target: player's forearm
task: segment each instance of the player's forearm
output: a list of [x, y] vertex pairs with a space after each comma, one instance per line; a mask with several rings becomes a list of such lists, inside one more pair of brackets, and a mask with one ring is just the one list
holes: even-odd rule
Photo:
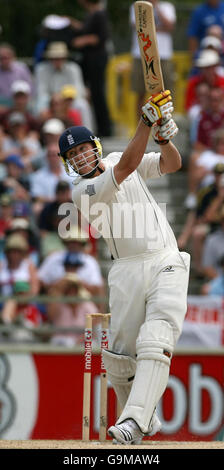
[[114, 168], [114, 175], [117, 182], [119, 184], [131, 173], [137, 168], [141, 161], [145, 152], [148, 140], [150, 134], [151, 128], [145, 125], [142, 120], [140, 120], [135, 134], [134, 136], [123, 153], [121, 158], [118, 164]]
[[166, 145], [160, 146], [161, 153], [160, 162], [160, 169], [162, 173], [172, 173], [177, 171], [181, 168], [182, 164], [182, 162], [181, 157], [179, 152], [175, 146], [170, 140]]

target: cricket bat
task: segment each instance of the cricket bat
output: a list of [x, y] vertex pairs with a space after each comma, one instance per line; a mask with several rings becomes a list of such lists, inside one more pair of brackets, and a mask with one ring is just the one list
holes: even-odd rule
[[154, 17], [153, 6], [150, 2], [144, 1], [137, 1], [134, 3], [136, 22], [136, 28], [142, 63], [146, 91], [153, 95], [164, 90], [164, 85], [157, 42], [156, 31]]

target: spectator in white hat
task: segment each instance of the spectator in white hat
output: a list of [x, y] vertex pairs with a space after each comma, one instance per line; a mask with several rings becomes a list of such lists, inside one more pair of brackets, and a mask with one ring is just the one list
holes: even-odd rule
[[42, 133], [44, 141], [44, 144], [47, 145], [52, 142], [56, 142], [57, 143], [61, 133], [65, 130], [65, 126], [61, 120], [56, 118], [52, 118], [52, 119], [47, 120], [44, 124], [42, 128]]
[[8, 120], [11, 113], [16, 112], [22, 113], [26, 119], [28, 131], [34, 131], [39, 138], [39, 127], [37, 119], [33, 115], [31, 109], [31, 88], [28, 82], [21, 80], [17, 80], [12, 83], [11, 89], [12, 93], [12, 105], [0, 114], [0, 125], [2, 125], [4, 131], [8, 132]]
[[51, 98], [54, 93], [59, 93], [62, 87], [69, 84], [75, 87], [77, 91], [76, 103], [82, 114], [84, 125], [91, 128], [92, 124], [92, 114], [90, 106], [87, 99], [87, 94], [83, 78], [81, 67], [73, 61], [69, 61], [69, 51], [65, 42], [53, 42], [48, 45], [45, 55], [46, 60], [38, 64], [35, 69], [36, 99], [35, 103], [36, 111], [38, 115], [49, 107], [49, 103]]
[[199, 57], [202, 51], [210, 50], [214, 50], [215, 51], [219, 54], [220, 60], [219, 64], [217, 67], [217, 72], [218, 74], [223, 76], [224, 74], [223, 63], [224, 65], [223, 49], [223, 45], [222, 40], [218, 37], [212, 34], [208, 34], [201, 40], [199, 48], [195, 55], [194, 60], [194, 64], [190, 73], [190, 76], [196, 75], [200, 73], [200, 69], [196, 66], [196, 61]]
[[50, 42], [60, 41], [64, 41], [68, 45], [69, 45], [74, 35], [74, 29], [69, 18], [64, 16], [61, 16], [57, 14], [50, 14], [44, 17], [39, 28], [39, 39], [35, 47], [34, 54], [34, 66], [40, 62], [44, 59], [44, 54], [47, 47]]
[[47, 154], [48, 150], [47, 149], [49, 145], [53, 144], [57, 145], [60, 134], [62, 132], [65, 130], [65, 126], [61, 120], [56, 118], [52, 118], [45, 121], [41, 128], [40, 133], [40, 139], [42, 146], [42, 147], [35, 160], [33, 163], [33, 167], [35, 170], [39, 169], [44, 166], [46, 166], [47, 158]]
[[196, 103], [196, 91], [198, 84], [203, 82], [208, 84], [210, 88], [211, 87], [220, 88], [218, 87], [224, 88], [224, 76], [220, 76], [217, 71], [217, 68], [220, 64], [220, 56], [217, 51], [210, 49], [202, 50], [198, 58], [196, 59], [195, 64], [199, 71], [198, 75], [189, 78], [187, 85], [186, 94], [185, 106], [186, 110], [189, 110], [191, 106]]

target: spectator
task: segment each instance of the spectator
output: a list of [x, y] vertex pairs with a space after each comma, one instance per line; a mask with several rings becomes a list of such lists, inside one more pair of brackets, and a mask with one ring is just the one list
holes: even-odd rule
[[217, 193], [216, 195], [207, 209], [206, 214], [205, 214], [207, 222], [211, 224], [217, 225], [219, 224], [220, 214], [220, 210], [221, 212], [223, 205], [224, 207], [224, 174], [222, 174], [219, 179], [218, 183], [217, 184]]
[[58, 143], [59, 135], [61, 135], [59, 133], [62, 129], [62, 133], [65, 128], [64, 124], [63, 123], [60, 119], [55, 118], [51, 118], [51, 119], [46, 120], [41, 130], [43, 146], [46, 147], [51, 144], [53, 143], [54, 144]]
[[37, 156], [41, 149], [40, 143], [37, 135], [32, 132], [28, 131], [27, 123], [25, 115], [19, 112], [14, 112], [9, 115], [8, 120], [8, 135], [4, 137], [2, 141], [1, 156], [3, 162], [9, 154], [19, 154], [28, 172], [32, 170], [32, 160], [35, 160], [36, 156]]
[[16, 155], [10, 155], [5, 159], [6, 174], [4, 180], [0, 184], [0, 192], [7, 192], [11, 194], [15, 200], [21, 200], [28, 201], [30, 197], [29, 194], [30, 187], [27, 175], [24, 173], [25, 166], [20, 156], [15, 154]]
[[85, 319], [86, 315], [96, 313], [98, 312], [96, 305], [90, 301], [90, 294], [85, 288], [82, 282], [75, 273], [66, 273], [62, 280], [55, 283], [49, 290], [49, 294], [52, 295], [67, 297], [68, 296], [76, 296], [82, 299], [80, 302], [76, 303], [49, 303], [47, 314], [53, 325], [59, 327], [69, 328], [76, 327], [82, 330], [80, 332], [63, 333], [58, 333], [53, 336], [51, 341], [55, 344], [59, 344], [65, 346], [71, 346], [83, 344], [84, 338]]
[[[214, 171], [215, 181], [211, 184], [202, 188], [197, 194], [197, 204], [196, 209], [188, 212], [187, 220], [182, 233], [178, 240], [178, 245], [180, 249], [183, 249], [190, 237], [191, 238], [192, 248], [192, 257], [196, 273], [200, 276], [204, 273], [201, 265], [202, 259], [202, 253], [204, 242], [207, 236], [219, 228], [219, 220], [217, 212], [216, 202], [220, 200], [220, 196], [223, 192], [224, 163], [219, 163], [215, 166]], [[222, 198], [220, 203], [222, 205]]]
[[48, 107], [41, 112], [40, 113], [38, 117], [38, 119], [41, 125], [42, 125], [47, 121], [53, 119], [57, 119], [61, 121], [62, 123], [62, 98], [60, 92], [58, 92], [52, 94], [48, 104]]
[[224, 163], [224, 127], [216, 130], [213, 134], [212, 143], [212, 148], [201, 153], [198, 152], [192, 153], [188, 172], [189, 176], [189, 193], [186, 199], [185, 204], [186, 208], [190, 209], [194, 207], [196, 200], [196, 193], [200, 187], [208, 185], [214, 181], [214, 175], [212, 174], [214, 166], [219, 163]]
[[111, 124], [109, 112], [106, 99], [105, 80], [106, 67], [108, 59], [107, 44], [109, 37], [109, 27], [107, 11], [104, 6], [102, 0], [79, 0], [79, 4], [86, 10], [87, 14], [83, 24], [80, 23], [73, 19], [73, 23], [76, 28], [76, 34], [71, 43], [75, 49], [81, 51], [82, 55], [81, 64], [86, 85], [89, 87], [97, 125], [96, 132], [98, 136], [111, 136]]
[[56, 118], [63, 122], [65, 128], [69, 127], [72, 125], [82, 125], [82, 115], [79, 109], [75, 108], [75, 98], [77, 95], [76, 89], [71, 85], [66, 85], [57, 93], [53, 94], [50, 100], [50, 104], [48, 109], [42, 112], [39, 117], [40, 121], [45, 122], [53, 118]]
[[76, 226], [71, 228], [69, 237], [63, 239], [65, 249], [51, 254], [44, 259], [39, 269], [39, 278], [43, 285], [43, 286], [47, 286], [63, 278], [65, 271], [65, 267], [64, 263], [66, 255], [70, 253], [76, 254], [78, 253], [83, 262], [83, 266], [78, 269], [77, 273], [87, 289], [93, 295], [100, 295], [104, 294], [104, 290], [103, 281], [99, 264], [94, 257], [85, 252], [88, 241], [88, 235], [83, 232]]
[[189, 78], [187, 84], [185, 102], [185, 107], [187, 111], [195, 104], [197, 103], [197, 99], [196, 90], [199, 83], [207, 83], [210, 88], [224, 88], [224, 76], [220, 76], [217, 71], [217, 67], [220, 63], [220, 55], [214, 50], [208, 50], [204, 49], [200, 54], [198, 58], [195, 62], [196, 67], [199, 68], [199, 73], [195, 76]]
[[29, 245], [23, 236], [18, 234], [12, 234], [6, 238], [5, 251], [5, 258], [1, 261], [0, 266], [0, 283], [1, 295], [8, 296], [13, 295], [13, 287], [16, 281], [22, 281], [29, 282], [30, 286], [29, 295], [37, 295], [39, 291], [39, 282], [36, 269], [31, 261], [28, 256]]
[[[170, 89], [174, 96], [174, 69], [172, 61], [173, 51], [173, 46], [172, 33], [174, 29], [176, 21], [176, 13], [175, 6], [170, 2], [166, 2], [155, 0], [149, 2], [153, 4], [158, 46], [165, 86], [166, 89]], [[132, 74], [131, 76], [132, 90], [137, 93], [138, 97], [137, 110], [137, 115], [141, 116], [141, 109], [144, 103], [145, 89], [144, 79], [142, 69], [141, 59], [136, 30], [135, 14], [134, 9], [134, 4], [132, 4], [129, 11], [130, 17], [130, 23], [132, 31], [132, 39], [131, 54], [133, 58]]]
[[212, 36], [219, 39], [221, 41], [222, 45], [221, 54], [223, 54], [224, 50], [224, 45], [223, 41], [224, 37], [224, 33], [223, 28], [219, 25], [215, 24], [207, 28], [207, 34], [208, 36]]
[[83, 125], [82, 118], [80, 111], [76, 108], [76, 101], [77, 93], [76, 89], [72, 86], [71, 85], [67, 85], [63, 87], [62, 88], [60, 94], [61, 95], [62, 103], [62, 111], [64, 119], [64, 120], [69, 121], [70, 125], [65, 127], [67, 127], [77, 125], [75, 126]]
[[71, 39], [73, 38], [74, 32], [69, 18], [55, 14], [50, 14], [43, 19], [39, 28], [39, 36], [40, 38], [35, 47], [34, 54], [34, 65], [44, 60], [44, 54], [47, 47], [50, 42], [61, 41], [66, 43], [69, 48]]
[[207, 28], [213, 25], [219, 25], [224, 32], [224, 2], [219, 0], [208, 0], [200, 5], [195, 7], [190, 18], [188, 29], [189, 50], [193, 55], [197, 50], [199, 46], [201, 40], [205, 37]]
[[224, 61], [224, 55], [223, 42], [222, 38], [219, 38], [213, 35], [212, 35], [207, 34], [201, 42], [200, 46], [201, 48], [206, 50], [210, 49], [214, 50], [219, 54], [220, 58], [220, 64], [217, 68], [217, 72], [220, 76], [224, 74], [224, 67], [223, 69]]
[[221, 256], [224, 256], [224, 207], [223, 205], [219, 215], [220, 219], [220, 228], [206, 238], [203, 251], [202, 265], [204, 274], [210, 281], [215, 278], [222, 273], [222, 269], [219, 262]]
[[[222, 76], [224, 75], [223, 60], [223, 49], [222, 40], [214, 36], [206, 35], [202, 40], [200, 44], [199, 50], [195, 53], [194, 61], [199, 57], [200, 53], [204, 50], [213, 50], [217, 52], [219, 54], [220, 58], [220, 63], [217, 67], [217, 73]], [[199, 73], [199, 68], [195, 66], [193, 66], [189, 76], [191, 76], [195, 75]]]
[[31, 106], [30, 104], [31, 90], [29, 83], [23, 80], [18, 80], [13, 82], [11, 87], [12, 95], [12, 105], [0, 114], [0, 125], [2, 125], [4, 131], [8, 132], [8, 122], [10, 114], [16, 112], [21, 113], [26, 117], [27, 127], [28, 131], [33, 131], [37, 133], [37, 137], [39, 137], [39, 126], [37, 121], [33, 115], [30, 110]]
[[45, 204], [43, 209], [39, 215], [38, 226], [42, 234], [46, 234], [48, 232], [58, 232], [58, 224], [60, 217], [58, 214], [58, 210], [61, 204], [72, 201], [71, 194], [71, 187], [67, 181], [58, 181], [55, 191], [55, 199], [51, 202]]
[[12, 198], [9, 194], [5, 193], [2, 193], [0, 197], [0, 242], [2, 242], [5, 238], [7, 229], [8, 229], [12, 220], [13, 216], [13, 202]]
[[194, 145], [197, 139], [198, 131], [198, 126], [201, 116], [203, 112], [209, 109], [209, 95], [210, 89], [209, 84], [201, 82], [203, 83], [199, 83], [196, 87], [196, 100], [195, 104], [190, 107], [187, 114], [188, 116], [189, 123], [190, 129], [190, 141], [192, 146]]
[[42, 324], [42, 315], [37, 306], [29, 301], [25, 299], [21, 302], [20, 300], [18, 303], [19, 297], [25, 297], [29, 294], [30, 290], [30, 286], [29, 282], [23, 281], [16, 281], [13, 287], [13, 293], [15, 297], [14, 299], [10, 299], [6, 301], [3, 307], [1, 316], [3, 323], [10, 324], [16, 324], [17, 328], [11, 331], [8, 335], [8, 340], [19, 341], [27, 341], [32, 342], [36, 340], [35, 335], [33, 331], [29, 331], [29, 329], [35, 330], [34, 329]]
[[42, 210], [44, 203], [49, 202], [54, 200], [55, 194], [55, 189], [58, 182], [62, 180], [68, 181], [71, 188], [72, 186], [71, 178], [67, 174], [65, 170], [58, 157], [58, 145], [54, 143], [47, 144], [46, 153], [47, 164], [42, 168], [33, 173], [30, 177], [31, 187], [31, 194], [34, 200], [41, 203], [38, 207], [38, 211]]
[[210, 282], [203, 285], [201, 289], [201, 293], [204, 295], [213, 295], [220, 296], [224, 297], [224, 256], [222, 256], [219, 261], [220, 269], [221, 267], [222, 272]]
[[203, 151], [212, 147], [212, 140], [214, 132], [219, 128], [224, 128], [224, 88], [211, 88], [210, 90], [208, 99], [209, 103], [209, 107], [205, 110], [202, 111], [199, 122], [198, 127], [198, 132], [197, 139], [193, 148], [199, 151]]
[[31, 224], [27, 219], [20, 217], [14, 217], [11, 221], [11, 222], [6, 233], [7, 236], [13, 234], [17, 234], [23, 236], [29, 246], [28, 253], [27, 253], [30, 258], [36, 267], [39, 263], [39, 243], [37, 230], [34, 230], [34, 229]]
[[12, 85], [14, 81], [21, 80], [27, 82], [30, 86], [32, 94], [33, 88], [33, 80], [32, 75], [29, 69], [26, 64], [16, 60], [15, 52], [14, 48], [10, 45], [6, 43], [2, 43], [0, 46], [0, 103], [3, 109], [12, 105]]
[[56, 42], [54, 43], [50, 43], [46, 51], [45, 56], [47, 60], [37, 65], [34, 72], [36, 87], [36, 111], [38, 115], [48, 109], [49, 103], [51, 98], [54, 93], [59, 93], [62, 87], [69, 84], [75, 87], [77, 91], [77, 97], [76, 102], [77, 108], [81, 110], [83, 120], [88, 128], [92, 122], [92, 115], [90, 107], [86, 97], [86, 91], [80, 66], [76, 63], [68, 60], [68, 50], [66, 44], [62, 42]]
[[41, 125], [40, 139], [42, 147], [40, 152], [39, 152], [37, 157], [33, 163], [33, 166], [35, 170], [39, 169], [42, 167], [46, 167], [47, 155], [47, 149], [49, 145], [53, 144], [58, 145], [58, 141], [60, 134], [61, 130], [65, 130], [65, 127], [61, 119], [55, 118], [49, 118]]

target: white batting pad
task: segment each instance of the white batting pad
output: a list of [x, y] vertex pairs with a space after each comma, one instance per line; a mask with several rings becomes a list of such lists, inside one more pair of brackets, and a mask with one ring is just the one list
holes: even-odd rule
[[171, 325], [168, 322], [161, 320], [146, 321], [142, 326], [136, 343], [137, 359], [137, 366], [134, 381], [125, 407], [117, 423], [118, 424], [128, 418], [134, 419], [139, 426], [143, 433], [147, 433], [150, 428], [150, 422], [157, 404], [159, 400], [164, 392], [168, 382], [170, 361], [174, 345], [173, 332]]
[[136, 370], [136, 361], [132, 358], [128, 356], [124, 355], [119, 355], [111, 351], [107, 350], [103, 350], [103, 359], [105, 367], [107, 371], [108, 378], [113, 386], [119, 402], [123, 410], [129, 395], [133, 382]]

